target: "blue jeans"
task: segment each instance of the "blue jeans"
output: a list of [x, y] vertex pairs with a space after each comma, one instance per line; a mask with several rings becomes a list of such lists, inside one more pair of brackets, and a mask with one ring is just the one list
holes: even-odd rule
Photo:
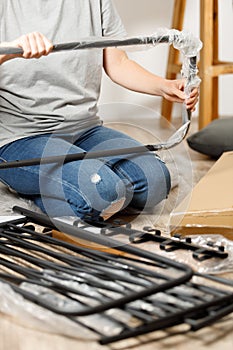
[[[87, 159], [59, 164], [48, 164], [0, 170], [0, 180], [16, 191], [23, 197], [29, 198], [46, 213], [50, 216], [77, 216], [83, 219], [88, 217], [94, 220], [105, 219], [122, 209], [128, 206], [141, 209], [146, 208], [151, 208], [167, 197], [170, 189], [170, 176], [166, 166], [160, 159], [150, 152], [125, 156], [110, 156], [103, 159]], [[98, 126], [76, 136], [47, 134], [27, 137], [8, 144], [0, 148], [0, 161], [8, 161], [50, 156], [72, 154], [80, 152], [112, 149], [137, 146], [142, 144], [122, 133], [103, 126]]]

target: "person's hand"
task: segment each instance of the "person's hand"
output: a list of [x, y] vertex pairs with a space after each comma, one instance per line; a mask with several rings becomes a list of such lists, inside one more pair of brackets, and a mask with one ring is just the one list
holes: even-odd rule
[[185, 83], [185, 79], [169, 80], [165, 79], [162, 88], [162, 96], [166, 99], [171, 102], [186, 103], [186, 105], [187, 109], [191, 110], [191, 112], [195, 111], [195, 107], [198, 101], [199, 96], [199, 92], [198, 88], [194, 88], [191, 92], [189, 97], [187, 98], [184, 91]]
[[199, 97], [199, 90], [198, 88], [194, 88], [191, 92], [189, 96], [189, 98], [187, 98], [185, 102], [186, 102], [186, 106], [188, 110], [191, 110], [191, 112], [194, 112], [196, 108], [196, 105], [198, 101]]
[[49, 40], [41, 33], [37, 32], [33, 32], [22, 36], [15, 40], [14, 41], [1, 43], [1, 46], [12, 47], [17, 47], [22, 48], [23, 52], [23, 54], [18, 54], [2, 55], [2, 62], [6, 61], [13, 58], [20, 57], [27, 59], [32, 58], [39, 58], [42, 56], [48, 55], [52, 50], [53, 49], [53, 45], [50, 40]]
[[48, 55], [51, 51], [53, 48], [51, 41], [46, 38], [42, 33], [37, 32], [33, 32], [26, 35], [20, 36], [17, 40], [13, 41], [13, 46], [14, 44], [18, 47], [22, 47], [23, 51], [22, 57], [27, 59], [28, 58], [40, 58], [41, 56]]

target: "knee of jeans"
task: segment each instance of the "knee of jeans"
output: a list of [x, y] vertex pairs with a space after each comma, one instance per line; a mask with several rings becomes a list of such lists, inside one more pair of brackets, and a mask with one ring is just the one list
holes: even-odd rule
[[45, 214], [51, 218], [56, 217], [77, 217], [82, 220], [86, 220], [94, 222], [99, 222], [103, 220], [100, 215], [101, 213], [93, 209], [86, 201], [79, 198], [79, 200], [72, 198], [65, 199], [39, 196], [34, 196], [30, 198]]
[[160, 167], [161, 171], [158, 172], [154, 178], [151, 184], [149, 184], [148, 193], [148, 205], [152, 202], [154, 206], [161, 202], [163, 200], [167, 198], [171, 188], [171, 180], [169, 171], [166, 166], [163, 162], [160, 162]]
[[93, 217], [96, 222], [99, 215], [105, 220], [123, 208], [126, 198], [126, 190], [124, 182], [115, 175], [111, 176], [106, 176], [100, 172], [100, 174], [94, 173], [84, 179], [79, 181], [78, 186], [75, 186], [67, 181], [56, 187], [57, 190], [50, 196], [44, 187], [43, 193], [39, 199], [34, 200], [39, 207], [50, 216], [77, 216], [82, 219], [86, 217]]
[[171, 176], [169, 171], [166, 165], [164, 164], [166, 163], [160, 162], [162, 163], [162, 167], [165, 179], [166, 191], [166, 198], [170, 192], [171, 188]]
[[140, 190], [134, 194], [134, 197], [131, 203], [132, 206], [139, 208], [151, 208], [155, 206], [165, 199], [166, 199], [170, 191], [171, 187], [171, 180], [169, 171], [166, 166], [162, 161], [159, 161], [159, 166], [157, 166], [154, 172], [148, 175], [148, 172], [141, 181], [142, 186]]
[[114, 177], [105, 177], [101, 178], [101, 176], [97, 176], [93, 175], [92, 180], [94, 189], [90, 190], [89, 197], [89, 203], [91, 204], [91, 208], [96, 212], [99, 212], [101, 217], [105, 220], [107, 219], [122, 209], [126, 201], [127, 193], [127, 186], [125, 182], [114, 174]]
[[88, 217], [89, 221], [92, 216], [94, 221], [98, 221], [98, 217], [104, 220], [108, 219], [110, 217], [122, 209], [125, 203], [126, 199], [126, 192], [127, 190], [124, 181], [119, 178], [114, 174], [111, 176], [104, 176], [100, 171], [100, 174], [94, 173], [91, 175], [89, 181], [87, 178], [83, 185], [81, 181], [79, 184], [79, 188], [74, 192], [67, 192], [67, 201], [71, 206], [73, 211], [75, 211], [77, 216], [81, 217], [82, 219]]

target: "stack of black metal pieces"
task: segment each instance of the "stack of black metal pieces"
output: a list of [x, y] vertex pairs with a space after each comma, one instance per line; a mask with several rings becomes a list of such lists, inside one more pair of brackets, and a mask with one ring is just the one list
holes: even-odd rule
[[[192, 258], [198, 261], [202, 261], [207, 260], [213, 258], [224, 259], [228, 257], [228, 253], [225, 249], [225, 246], [221, 243], [210, 241], [204, 246], [202, 246], [195, 244], [190, 236], [183, 236], [177, 233], [172, 237], [162, 236], [161, 231], [153, 227], [146, 226], [141, 230], [133, 229], [130, 223], [126, 222], [121, 219], [117, 219], [110, 223], [106, 222], [98, 223], [99, 229], [100, 227], [99, 233], [106, 237], [117, 237], [126, 236], [129, 242], [134, 244], [138, 244], [148, 242], [154, 242], [159, 244], [159, 248], [164, 251], [169, 252], [173, 252], [179, 250], [186, 250], [192, 252]], [[75, 220], [72, 224], [85, 230], [90, 230], [91, 222], [88, 224], [80, 220]]]
[[[9, 284], [15, 292], [19, 293], [26, 299], [57, 314], [65, 316], [73, 322], [88, 329], [97, 335], [100, 343], [105, 344], [182, 324], [188, 326], [188, 331], [195, 331], [212, 323], [227, 315], [233, 311], [233, 281], [218, 278], [194, 273], [189, 266], [171, 260], [159, 255], [143, 250], [131, 245], [121, 245], [115, 240], [54, 220], [50, 220], [47, 216], [23, 210], [25, 217], [0, 224], [0, 281]], [[54, 238], [52, 234], [53, 230], [59, 230], [69, 235], [101, 245], [105, 249], [89, 249]], [[17, 207], [17, 211], [22, 213], [21, 209]], [[97, 316], [94, 320], [89, 316]], [[107, 324], [106, 328], [100, 325]]]

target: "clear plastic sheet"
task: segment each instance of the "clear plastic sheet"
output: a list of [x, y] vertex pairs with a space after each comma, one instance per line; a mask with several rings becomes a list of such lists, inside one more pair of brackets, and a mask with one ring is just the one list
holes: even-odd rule
[[[130, 315], [119, 309], [112, 309], [106, 312], [106, 314], [97, 314], [78, 318], [78, 323], [68, 318], [54, 313], [26, 300], [20, 295], [12, 290], [9, 285], [0, 282], [0, 297], [1, 301], [0, 306], [0, 312], [5, 313], [14, 317], [21, 322], [25, 326], [43, 331], [74, 337], [83, 340], [98, 340], [98, 335], [90, 330], [92, 329], [97, 332], [108, 335], [109, 333], [113, 334], [121, 332], [121, 327], [119, 323], [113, 322], [107, 315], [113, 316], [120, 321], [122, 318], [125, 322]], [[82, 305], [77, 301], [71, 301], [67, 302], [67, 298], [63, 300], [56, 297], [55, 293], [51, 293], [51, 291], [44, 287], [24, 282], [20, 285], [23, 289], [29, 291], [35, 295], [46, 299], [46, 300], [59, 308], [60, 307], [68, 311], [79, 306], [81, 311]]]
[[168, 258], [191, 266], [193, 270], [199, 273], [206, 274], [216, 274], [233, 273], [233, 241], [226, 239], [224, 236], [215, 234], [204, 234], [202, 235], [192, 235], [183, 237], [183, 239], [190, 237], [194, 245], [197, 245], [203, 248], [209, 248], [218, 249], [218, 247], [224, 247], [224, 251], [228, 253], [228, 257], [223, 259], [224, 258], [216, 258], [212, 257], [208, 259], [201, 261], [193, 258], [193, 254], [191, 250], [181, 249], [174, 251], [169, 252], [161, 250], [159, 247], [159, 243], [151, 242], [142, 244], [141, 247], [148, 250], [155, 252], [164, 256]]
[[[83, 317], [79, 317], [80, 321], [88, 327], [85, 327], [65, 317], [56, 314], [26, 300], [20, 295], [14, 292], [7, 284], [0, 282], [0, 311], [15, 317], [19, 320], [26, 326], [48, 332], [57, 333], [68, 336], [76, 337], [83, 340], [94, 340], [99, 339], [95, 332], [92, 332], [89, 328], [95, 329], [98, 333], [98, 329], [107, 334], [109, 330], [112, 334], [120, 332], [119, 323], [110, 322], [107, 313], [113, 313], [117, 320], [128, 316], [121, 310], [112, 309], [105, 314]], [[89, 40], [84, 42], [63, 44], [54, 45], [54, 52], [65, 50], [75, 50], [91, 48], [118, 47], [132, 46], [133, 47], [140, 45], [151, 47], [162, 43], [171, 44], [183, 54], [182, 76], [187, 79], [186, 87], [185, 91], [188, 96], [192, 88], [199, 86], [200, 80], [197, 76], [196, 60], [202, 45], [199, 39], [194, 38], [192, 34], [168, 29], [159, 29], [156, 33], [148, 37], [140, 37], [125, 39], [110, 39], [106, 40], [102, 39], [93, 41]], [[28, 283], [24, 283], [23, 287], [30, 292], [44, 297], [54, 303], [62, 303], [62, 300], [56, 300], [53, 295], [48, 294], [45, 287], [36, 287]], [[137, 308], [146, 310], [151, 307], [146, 301], [136, 301], [130, 305]], [[80, 288], [81, 284], [84, 292], [87, 293], [87, 286], [80, 281], [70, 280], [70, 285], [75, 288]], [[50, 277], [52, 281], [58, 277], [53, 275], [48, 271], [46, 271], [46, 277]], [[0, 54], [6, 52], [8, 48], [0, 47]], [[122, 286], [113, 285], [118, 289], [118, 293], [122, 293]], [[90, 298], [92, 295], [93, 291], [89, 288]], [[9, 48], [11, 54], [15, 48]], [[67, 305], [68, 308], [74, 305]], [[63, 283], [67, 283], [66, 279]]]
[[[55, 292], [51, 292], [48, 288], [23, 282], [21, 285], [23, 289], [29, 291], [37, 296], [39, 296], [52, 304], [59, 309], [65, 310], [67, 312], [71, 311], [78, 308], [81, 310], [83, 309], [83, 306], [78, 300], [65, 298], [61, 298], [61, 295], [57, 296]], [[98, 332], [101, 332], [106, 335], [110, 333], [115, 334], [119, 333], [122, 329], [117, 323], [111, 320], [103, 314], [95, 314], [88, 316], [78, 318], [79, 322], [86, 326], [90, 329], [92, 329]], [[84, 336], [80, 332], [80, 337]], [[82, 291], [82, 287], [81, 285], [80, 291]], [[86, 338], [86, 333], [85, 336]]]
[[4, 283], [0, 282], [0, 312], [7, 314], [19, 321], [25, 326], [31, 328], [51, 333], [55, 333], [67, 336], [74, 337], [84, 340], [95, 340], [99, 338], [96, 334], [85, 327], [76, 324], [67, 318], [40, 307], [37, 305], [24, 299], [21, 295], [13, 291], [10, 286]]
[[212, 245], [217, 246], [217, 247], [224, 246], [225, 251], [228, 252], [228, 257], [225, 259], [214, 259], [206, 260], [203, 265], [203, 263], [198, 263], [198, 271], [199, 273], [210, 274], [219, 274], [233, 271], [233, 241], [227, 239], [223, 236], [222, 235], [218, 235], [212, 234], [214, 235], [198, 235], [192, 236], [192, 239], [193, 243], [203, 246], [207, 246], [208, 247]]

